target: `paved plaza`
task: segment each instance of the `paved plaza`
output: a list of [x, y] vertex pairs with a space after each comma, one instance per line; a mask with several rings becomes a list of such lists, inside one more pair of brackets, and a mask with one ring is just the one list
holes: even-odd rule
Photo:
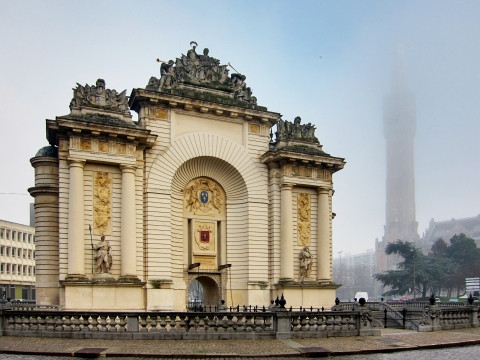
[[[447, 348], [455, 346], [480, 345], [480, 328], [466, 329], [421, 333], [415, 331], [392, 329], [382, 329], [382, 336], [362, 337], [341, 337], [317, 339], [259, 340], [213, 340], [209, 341], [181, 340], [127, 340], [68, 339], [54, 338], [0, 337], [0, 359], [8, 359], [5, 354], [42, 355], [52, 356], [103, 357], [144, 358], [162, 358], [191, 359], [196, 358], [237, 359], [287, 358], [291, 359], [305, 357], [332, 356], [336, 357], [355, 354], [360, 355], [380, 353], [391, 353], [408, 350]], [[463, 350], [478, 352], [479, 346]], [[360, 359], [367, 357], [356, 357]]]

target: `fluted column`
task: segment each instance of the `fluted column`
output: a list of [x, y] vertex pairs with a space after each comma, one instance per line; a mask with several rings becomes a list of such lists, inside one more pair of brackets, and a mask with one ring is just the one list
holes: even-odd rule
[[318, 200], [317, 239], [317, 281], [331, 281], [330, 267], [331, 251], [330, 226], [330, 220], [331, 218], [329, 200], [330, 189], [321, 187], [317, 189]]
[[293, 270], [293, 231], [292, 208], [292, 192], [293, 184], [281, 184], [281, 206], [280, 217], [281, 225], [280, 229], [281, 247], [281, 263], [280, 280], [293, 280], [294, 271]]
[[68, 255], [67, 278], [86, 278], [85, 271], [84, 226], [84, 168], [85, 160], [69, 160], [70, 172], [69, 197], [68, 216]]
[[126, 279], [137, 279], [136, 266], [136, 218], [135, 195], [135, 171], [136, 167], [129, 165], [121, 165], [122, 175], [121, 211], [121, 274], [121, 278]]

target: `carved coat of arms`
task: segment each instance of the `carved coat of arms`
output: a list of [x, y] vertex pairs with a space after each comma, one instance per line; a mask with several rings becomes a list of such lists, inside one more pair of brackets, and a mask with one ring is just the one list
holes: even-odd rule
[[223, 192], [215, 182], [207, 178], [199, 178], [194, 180], [187, 186], [184, 194], [185, 204], [185, 209], [195, 215], [214, 215], [220, 213], [224, 205], [224, 197]]

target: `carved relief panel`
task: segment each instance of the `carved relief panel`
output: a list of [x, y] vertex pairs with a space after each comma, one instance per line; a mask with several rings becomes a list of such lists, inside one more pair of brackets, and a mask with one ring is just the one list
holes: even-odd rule
[[310, 195], [303, 193], [299, 193], [297, 199], [297, 215], [298, 237], [298, 245], [303, 246], [311, 246], [311, 202]]
[[94, 227], [94, 234], [97, 235], [111, 234], [112, 206], [111, 207], [112, 182], [111, 175], [106, 172], [95, 172], [94, 175], [93, 207]]

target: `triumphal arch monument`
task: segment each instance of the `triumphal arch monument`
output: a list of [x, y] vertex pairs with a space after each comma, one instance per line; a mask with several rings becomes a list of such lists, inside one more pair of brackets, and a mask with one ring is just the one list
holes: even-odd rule
[[[41, 149], [30, 161], [35, 170], [35, 185], [28, 190], [35, 200], [37, 303], [41, 305], [59, 305], [63, 309], [183, 311], [193, 299], [207, 305], [218, 305], [223, 299], [227, 306], [246, 305], [268, 306], [271, 300], [283, 294], [289, 306], [332, 306], [337, 286], [332, 279], [332, 218], [333, 174], [344, 167], [344, 159], [326, 154], [315, 134], [315, 127], [297, 117], [293, 121], [283, 120], [280, 114], [258, 104], [243, 74], [232, 73], [205, 49], [199, 53], [194, 42], [185, 55], [161, 64], [161, 78], [151, 77], [144, 88], [133, 89], [130, 95], [109, 88], [104, 79], [74, 87], [69, 114], [46, 121], [48, 146]], [[138, 113], [138, 121], [132, 121], [132, 112]]]

